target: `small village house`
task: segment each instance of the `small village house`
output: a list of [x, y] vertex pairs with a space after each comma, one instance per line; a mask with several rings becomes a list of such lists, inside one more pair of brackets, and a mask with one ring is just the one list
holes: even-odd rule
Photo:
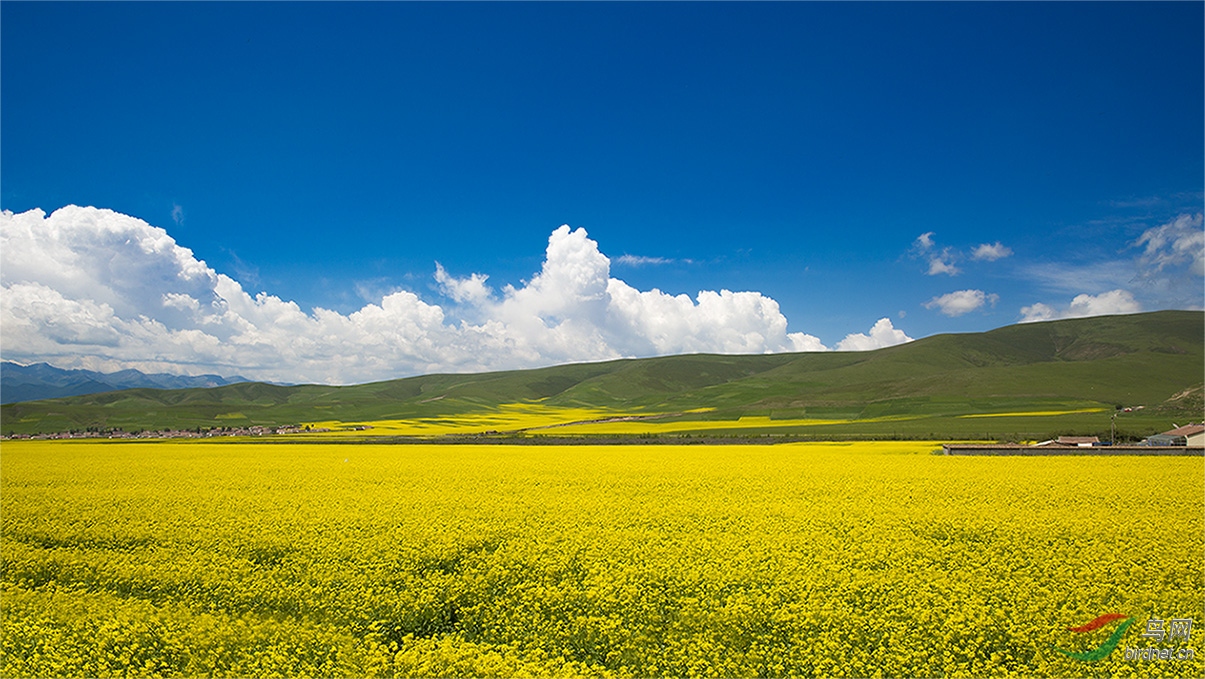
[[1191, 424], [1180, 426], [1168, 431], [1146, 438], [1144, 444], [1154, 446], [1177, 446], [1200, 447], [1205, 448], [1205, 424]]
[[1035, 444], [1035, 447], [1045, 447], [1049, 446], [1060, 447], [1091, 447], [1100, 445], [1100, 441], [1098, 437], [1094, 436], [1061, 436], [1056, 439], [1044, 441]]

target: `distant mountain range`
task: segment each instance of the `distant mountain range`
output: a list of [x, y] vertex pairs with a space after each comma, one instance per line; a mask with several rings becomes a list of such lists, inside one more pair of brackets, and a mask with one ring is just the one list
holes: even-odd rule
[[26, 365], [5, 361], [0, 363], [0, 403], [4, 404], [91, 394], [138, 388], [171, 389], [208, 388], [249, 381], [241, 377], [226, 378], [216, 375], [186, 376], [166, 374], [147, 374], [131, 369], [110, 373], [78, 369], [60, 369], [45, 363]]

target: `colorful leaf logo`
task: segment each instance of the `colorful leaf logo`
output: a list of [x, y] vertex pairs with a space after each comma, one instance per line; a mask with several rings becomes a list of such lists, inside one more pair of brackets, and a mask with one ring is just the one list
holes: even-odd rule
[[1117, 620], [1124, 620], [1101, 645], [1094, 649], [1083, 652], [1075, 652], [1055, 647], [1058, 652], [1077, 660], [1089, 662], [1094, 662], [1104, 659], [1113, 652], [1124, 634], [1133, 621], [1126, 616], [1116, 613], [1111, 613], [1100, 616], [1081, 626], [1067, 628], [1072, 632], [1081, 633], [1093, 631]]

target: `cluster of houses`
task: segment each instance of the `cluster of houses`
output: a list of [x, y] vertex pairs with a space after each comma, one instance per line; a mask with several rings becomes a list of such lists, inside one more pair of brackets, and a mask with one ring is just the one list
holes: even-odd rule
[[1107, 455], [1111, 454], [1126, 455], [1205, 455], [1205, 424], [1190, 424], [1148, 437], [1138, 444], [1117, 445], [1108, 441], [1101, 442], [1097, 436], [1065, 436], [1033, 444], [943, 444], [943, 452], [947, 455]]
[[183, 438], [246, 437], [328, 431], [328, 429], [307, 427], [303, 428], [295, 425], [274, 427], [257, 425], [245, 427], [220, 427], [207, 429], [181, 430], [170, 429], [166, 430], [127, 432], [119, 429], [102, 431], [82, 431], [36, 434], [10, 434], [0, 438], [6, 440], [23, 439], [42, 440], [91, 439], [160, 439]]
[[[1190, 424], [1183, 426], [1178, 426], [1171, 430], [1148, 437], [1141, 442], [1138, 446], [1171, 447], [1183, 446], [1198, 448], [1205, 448], [1205, 424]], [[1097, 436], [1063, 436], [1056, 439], [1044, 441], [1034, 445], [1038, 447], [1090, 447], [1111, 445], [1111, 442], [1101, 442]]]

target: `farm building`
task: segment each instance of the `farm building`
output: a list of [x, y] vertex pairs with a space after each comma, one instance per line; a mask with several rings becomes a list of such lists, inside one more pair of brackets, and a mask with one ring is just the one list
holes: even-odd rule
[[1191, 424], [1173, 429], [1147, 438], [1144, 443], [1153, 446], [1174, 446], [1205, 447], [1205, 424]]
[[1098, 437], [1094, 436], [1060, 436], [1058, 439], [1045, 441], [1035, 444], [1035, 446], [1042, 447], [1048, 446], [1071, 447], [1090, 447], [1100, 445], [1100, 441]]

